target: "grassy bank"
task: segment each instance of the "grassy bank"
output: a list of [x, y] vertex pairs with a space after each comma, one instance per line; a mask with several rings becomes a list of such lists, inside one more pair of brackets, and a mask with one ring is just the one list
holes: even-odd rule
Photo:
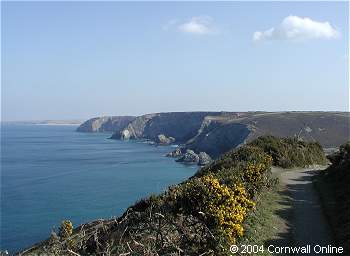
[[350, 141], [340, 147], [340, 151], [329, 156], [332, 165], [320, 174], [316, 179], [315, 184], [320, 194], [324, 208], [331, 225], [337, 244], [344, 247], [345, 255], [350, 255], [350, 177]]
[[260, 195], [255, 209], [249, 213], [245, 221], [244, 226], [246, 231], [244, 236], [239, 241], [238, 246], [247, 245], [257, 245], [260, 249], [260, 246], [264, 246], [264, 252], [258, 251], [253, 254], [262, 256], [273, 255], [266, 250], [270, 244], [277, 245], [288, 246], [281, 232], [287, 229], [285, 221], [280, 215], [280, 213], [286, 211], [288, 206], [280, 202], [287, 202], [291, 199], [283, 193], [282, 194], [283, 188], [277, 184], [276, 186], [268, 190], [263, 191]]

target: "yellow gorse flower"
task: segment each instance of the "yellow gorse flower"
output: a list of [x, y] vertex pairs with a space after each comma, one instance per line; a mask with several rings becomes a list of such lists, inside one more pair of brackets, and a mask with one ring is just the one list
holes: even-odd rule
[[229, 243], [235, 243], [237, 238], [238, 237], [243, 235], [244, 230], [242, 224], [247, 213], [247, 209], [254, 206], [254, 202], [249, 199], [249, 196], [242, 184], [237, 184], [232, 188], [220, 183], [219, 180], [210, 175], [199, 178], [204, 185], [206, 190], [204, 201], [204, 208], [205, 212], [214, 218], [218, 224], [218, 228], [227, 238]]
[[251, 199], [253, 195], [251, 191], [255, 187], [259, 187], [259, 183], [264, 180], [264, 174], [270, 167], [272, 161], [271, 157], [266, 155], [261, 157], [258, 162], [250, 162], [243, 167], [243, 176], [238, 176], [237, 180], [231, 181], [226, 185], [213, 174], [203, 176], [193, 179], [186, 183], [182, 187], [178, 187], [169, 193], [172, 198], [178, 198], [180, 202], [184, 202], [182, 206], [185, 211], [189, 211], [193, 214], [200, 212], [206, 223], [213, 231], [218, 233], [218, 237], [223, 236], [228, 244], [235, 244], [238, 238], [243, 236], [244, 232], [243, 223], [249, 211], [255, 204]]

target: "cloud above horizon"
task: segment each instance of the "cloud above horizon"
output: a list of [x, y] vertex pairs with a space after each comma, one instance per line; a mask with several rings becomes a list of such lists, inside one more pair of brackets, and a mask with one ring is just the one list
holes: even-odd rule
[[328, 22], [323, 22], [315, 21], [307, 17], [302, 17], [290, 15], [284, 18], [282, 22], [277, 26], [264, 31], [256, 31], [253, 35], [253, 41], [258, 42], [258, 41], [277, 40], [281, 40], [302, 41], [312, 39], [334, 39], [339, 37], [340, 33]]
[[206, 35], [213, 34], [217, 32], [217, 30], [214, 24], [214, 20], [212, 17], [208, 16], [195, 16], [193, 17], [192, 17], [186, 21], [180, 21], [176, 19], [171, 20], [166, 23], [166, 24], [162, 26], [163, 30], [167, 31], [176, 26], [176, 30], [182, 32], [182, 33], [198, 35]]
[[178, 28], [181, 32], [192, 34], [203, 35], [210, 34], [214, 33], [215, 30], [214, 25], [214, 21], [212, 17], [208, 16], [198, 16], [196, 17], [192, 17], [189, 21], [179, 25]]

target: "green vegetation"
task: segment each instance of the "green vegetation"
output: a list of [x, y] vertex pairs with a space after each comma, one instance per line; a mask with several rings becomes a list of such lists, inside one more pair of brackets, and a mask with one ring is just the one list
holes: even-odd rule
[[[106, 221], [99, 221], [79, 227], [72, 232], [68, 231], [72, 226], [64, 222], [61, 229], [64, 234], [69, 233], [67, 239], [58, 241], [51, 239], [51, 245], [39, 247], [44, 253], [64, 255], [77, 253], [81, 255], [204, 255], [230, 255], [229, 249], [230, 245], [238, 244], [242, 241], [254, 241], [254, 236], [265, 233], [267, 238], [271, 232], [267, 232], [268, 226], [264, 221], [258, 220], [256, 216], [264, 216], [267, 222], [274, 221], [266, 216], [272, 213], [267, 209], [268, 202], [262, 203], [260, 199], [267, 195], [273, 197], [278, 195], [269, 193], [278, 181], [272, 177], [270, 169], [273, 162], [281, 163], [281, 157], [285, 157], [290, 150], [301, 151], [294, 152], [289, 165], [319, 163], [321, 156], [315, 157], [318, 153], [318, 144], [312, 143], [303, 143], [290, 139], [279, 139], [271, 137], [257, 139], [258, 140], [227, 153], [210, 165], [202, 168], [193, 177], [182, 183], [171, 187], [164, 193], [141, 200], [127, 210], [120, 218]], [[34, 248], [27, 253], [37, 252], [38, 248]], [[256, 234], [256, 227], [261, 227]]]
[[[143, 232], [137, 243], [147, 245], [147, 251], [156, 252], [163, 255], [175, 255], [180, 252], [187, 255], [203, 254], [208, 255], [228, 255], [230, 245], [235, 244], [244, 233], [243, 223], [248, 212], [252, 210], [255, 204], [254, 197], [264, 188], [269, 188], [272, 183], [270, 177], [271, 157], [258, 149], [249, 147], [243, 147], [217, 161], [216, 164], [231, 162], [228, 168], [205, 173], [200, 171], [196, 176], [181, 184], [172, 187], [162, 195], [152, 197], [147, 200], [142, 200], [130, 209], [129, 216], [137, 212], [147, 223], [145, 230], [144, 222], [142, 231], [139, 224], [135, 225], [134, 219], [128, 226], [135, 226], [137, 232]], [[139, 248], [131, 247], [132, 251], [137, 251], [141, 255], [146, 254], [145, 247]], [[129, 248], [119, 244], [120, 252], [130, 252]], [[125, 244], [132, 244], [129, 237], [125, 236]], [[150, 243], [150, 237], [155, 237], [156, 242]], [[246, 161], [248, 155], [250, 161]], [[230, 155], [231, 160], [227, 159]]]
[[318, 164], [323, 165], [327, 163], [327, 160], [325, 156], [322, 148], [320, 144], [316, 142], [310, 143], [298, 140], [297, 138], [278, 138], [271, 136], [266, 136], [264, 137], [260, 137], [255, 140], [250, 145], [258, 147], [264, 150], [268, 154], [272, 156], [273, 160], [273, 165], [283, 167], [281, 168], [304, 167], [314, 164]]
[[291, 200], [290, 197], [281, 192], [284, 188], [278, 185], [271, 189], [266, 189], [262, 191], [256, 201], [257, 201], [256, 206], [253, 211], [249, 212], [244, 223], [245, 234], [238, 242], [239, 245], [256, 245], [259, 247], [264, 245], [265, 252], [257, 251], [253, 254], [262, 256], [273, 255], [266, 250], [266, 248], [271, 244], [278, 244], [278, 241], [283, 239], [283, 246], [287, 246], [292, 245], [292, 238], [288, 239], [291, 243], [286, 245], [285, 240], [281, 236], [281, 232], [288, 229], [287, 225], [281, 216], [278, 215], [278, 212], [287, 211], [289, 207], [288, 204], [281, 204], [281, 202], [287, 202]]
[[64, 220], [63, 222], [62, 220], [61, 226], [59, 230], [59, 236], [63, 239], [67, 238], [71, 235], [72, 235], [73, 230], [73, 226], [72, 222], [68, 220]]
[[340, 146], [339, 151], [328, 157], [332, 164], [331, 166], [321, 173], [316, 181], [316, 186], [320, 192], [324, 207], [329, 218], [336, 241], [339, 246], [343, 246], [346, 253], [350, 253], [350, 176], [350, 142]]

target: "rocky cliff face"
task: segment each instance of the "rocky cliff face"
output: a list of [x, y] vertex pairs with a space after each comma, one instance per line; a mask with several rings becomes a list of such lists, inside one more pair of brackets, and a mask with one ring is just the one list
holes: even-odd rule
[[78, 128], [78, 131], [100, 132], [101, 131], [113, 131], [112, 139], [149, 139], [161, 145], [172, 143], [180, 144], [181, 149], [179, 149], [170, 156], [177, 157], [182, 157], [188, 148], [196, 154], [204, 152], [215, 158], [221, 154], [229, 150], [263, 135], [271, 135], [281, 137], [297, 137], [301, 140], [310, 141], [318, 141], [323, 147], [335, 147], [349, 140], [350, 117], [348, 112], [239, 112], [176, 112], [172, 113], [161, 113], [149, 114], [137, 117], [109, 117], [90, 119]]
[[149, 139], [157, 142], [159, 135], [163, 135], [168, 138], [173, 137], [177, 143], [184, 143], [193, 137], [198, 133], [198, 129], [200, 128], [205, 117], [209, 115], [220, 115], [220, 112], [173, 112], [171, 113], [163, 113], [149, 114], [138, 117], [133, 121], [122, 131], [116, 131], [111, 137], [115, 139], [120, 139], [122, 134], [127, 130], [130, 135], [130, 138], [135, 139]]
[[205, 152], [214, 158], [219, 156], [219, 155], [232, 149], [245, 142], [246, 139], [251, 132], [247, 125], [238, 123], [226, 123], [210, 122], [196, 137], [196, 138], [187, 143], [186, 143], [185, 147], [193, 150], [196, 152]]
[[123, 129], [131, 122], [135, 119], [135, 117], [129, 116], [112, 116], [110, 117], [99, 117], [90, 119], [86, 121], [77, 128], [78, 133], [79, 132], [113, 132], [120, 131]]
[[225, 152], [243, 143], [249, 142], [258, 137], [264, 135], [271, 135], [281, 137], [297, 137], [301, 140], [308, 141], [317, 141], [324, 147], [334, 147], [338, 146], [346, 141], [350, 139], [350, 117], [348, 112], [278, 112], [274, 113], [247, 113], [239, 117], [221, 118], [214, 118], [205, 120], [205, 123], [194, 138], [186, 143], [185, 147], [198, 152], [205, 151], [214, 158]]

